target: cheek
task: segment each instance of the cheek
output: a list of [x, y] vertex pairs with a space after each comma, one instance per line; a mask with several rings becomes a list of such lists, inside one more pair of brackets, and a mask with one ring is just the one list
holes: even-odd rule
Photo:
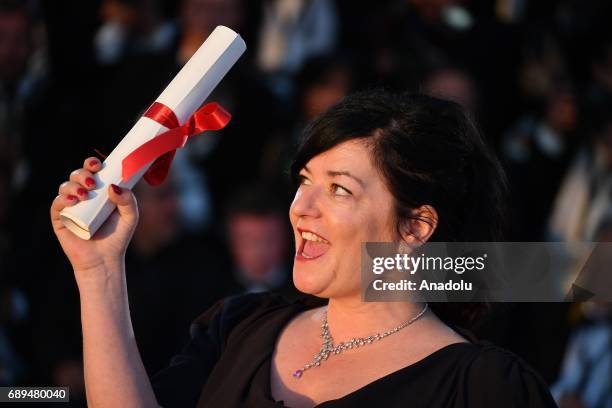
[[393, 241], [395, 236], [392, 218], [390, 210], [374, 203], [373, 205], [362, 208], [353, 208], [348, 211], [343, 212], [339, 212], [332, 218], [334, 223], [333, 227], [341, 237], [341, 241], [347, 243], [352, 243], [353, 248], [344, 248], [346, 249], [359, 251], [362, 243], [369, 242], [386, 242]]
[[333, 232], [329, 239], [341, 244], [346, 249], [346, 245], [351, 242], [357, 241], [362, 233], [364, 217], [356, 206], [352, 206], [347, 203], [344, 203], [345, 205], [328, 206], [325, 217], [326, 230]]
[[367, 234], [368, 238], [366, 240], [370, 242], [392, 242], [396, 240], [395, 228], [393, 218], [389, 216], [384, 216], [385, 212], [381, 211], [379, 216], [373, 219], [368, 219], [367, 230]]
[[361, 261], [361, 250], [362, 242], [366, 242], [372, 238], [370, 225], [371, 221], [362, 212], [354, 208], [347, 211], [338, 211], [328, 217], [330, 230], [335, 232], [333, 237], [336, 249], [334, 258], [335, 268], [338, 278], [342, 280], [343, 285], [348, 285], [359, 276]]

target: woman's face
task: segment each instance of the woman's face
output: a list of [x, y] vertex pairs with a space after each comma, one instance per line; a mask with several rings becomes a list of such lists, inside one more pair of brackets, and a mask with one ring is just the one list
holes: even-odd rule
[[393, 199], [382, 177], [372, 163], [370, 148], [363, 140], [352, 140], [341, 144], [312, 158], [300, 172], [301, 182], [290, 209], [290, 218], [295, 236], [296, 250], [293, 272], [294, 285], [302, 292], [326, 298], [337, 297], [360, 296], [361, 243], [372, 241], [395, 241], [395, 223]]

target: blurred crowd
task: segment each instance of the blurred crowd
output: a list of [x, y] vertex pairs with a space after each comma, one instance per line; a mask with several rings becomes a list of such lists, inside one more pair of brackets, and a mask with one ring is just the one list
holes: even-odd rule
[[[47, 211], [60, 183], [89, 156], [108, 154], [217, 25], [226, 25], [243, 35], [249, 50], [208, 99], [220, 102], [234, 117], [226, 129], [192, 138], [177, 154], [169, 179], [156, 189], [142, 182], [135, 188], [141, 217], [126, 260], [131, 312], [135, 334], [148, 373], [162, 368], [187, 339], [189, 322], [221, 296], [249, 291], [276, 290], [291, 298], [297, 295], [291, 281], [293, 241], [287, 214], [293, 191], [286, 172], [303, 124], [353, 90], [375, 87], [428, 93], [460, 102], [475, 118], [506, 168], [510, 190], [507, 241], [596, 241], [612, 235], [612, 3], [605, 0], [379, 0], [375, 2], [348, 0], [22, 0], [0, 0], [0, 385], [70, 385], [73, 405], [84, 402], [78, 293], [70, 267], [52, 233]], [[519, 304], [506, 308], [475, 331], [520, 355], [538, 370], [550, 384], [562, 407], [612, 408], [612, 315], [609, 305], [565, 304]]]

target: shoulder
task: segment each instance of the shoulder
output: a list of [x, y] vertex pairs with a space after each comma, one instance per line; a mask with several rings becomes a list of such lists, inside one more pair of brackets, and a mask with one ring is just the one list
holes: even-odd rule
[[191, 327], [192, 335], [205, 328], [209, 329], [213, 326], [219, 338], [224, 340], [228, 338], [229, 334], [240, 326], [243, 327], [258, 323], [265, 319], [272, 319], [281, 312], [292, 308], [302, 301], [298, 300], [291, 302], [281, 295], [269, 292], [261, 292], [259, 293], [252, 293], [235, 295], [226, 297], [220, 300], [194, 320]]
[[461, 379], [460, 396], [464, 401], [468, 402], [467, 406], [474, 407], [496, 406], [501, 407], [556, 407], [546, 383], [537, 372], [518, 356], [509, 351], [485, 341], [479, 341], [468, 348], [462, 358], [460, 366]]
[[242, 319], [268, 312], [291, 305], [289, 301], [281, 295], [269, 292], [262, 292], [258, 293], [252, 293], [229, 296], [221, 299], [210, 308], [196, 318], [193, 323], [196, 324], [204, 324], [208, 322], [212, 316], [219, 315], [225, 319], [230, 320]]
[[221, 299], [194, 320], [190, 328], [190, 339], [179, 354], [174, 355], [169, 366], [153, 376], [151, 380], [153, 388], [159, 403], [165, 406], [195, 406], [205, 384], [227, 345], [230, 337], [246, 322], [251, 322], [262, 316], [291, 304], [281, 296], [269, 293], [258, 293], [232, 296]]

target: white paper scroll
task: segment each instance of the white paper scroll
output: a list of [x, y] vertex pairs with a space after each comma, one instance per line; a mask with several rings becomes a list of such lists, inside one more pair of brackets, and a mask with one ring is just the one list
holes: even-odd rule
[[[170, 108], [175, 114], [181, 124], [195, 111], [197, 110], [243, 53], [247, 47], [239, 35], [227, 27], [218, 26], [210, 35], [156, 100]], [[168, 129], [148, 117], [141, 117], [103, 163], [102, 170], [94, 175], [98, 188], [89, 192], [89, 198], [63, 210], [60, 215], [65, 226], [82, 239], [90, 239], [109, 216], [115, 208], [114, 204], [108, 200], [108, 187], [111, 183], [130, 189], [138, 182], [152, 163], [146, 166], [124, 183], [122, 181], [122, 160], [136, 148]]]

